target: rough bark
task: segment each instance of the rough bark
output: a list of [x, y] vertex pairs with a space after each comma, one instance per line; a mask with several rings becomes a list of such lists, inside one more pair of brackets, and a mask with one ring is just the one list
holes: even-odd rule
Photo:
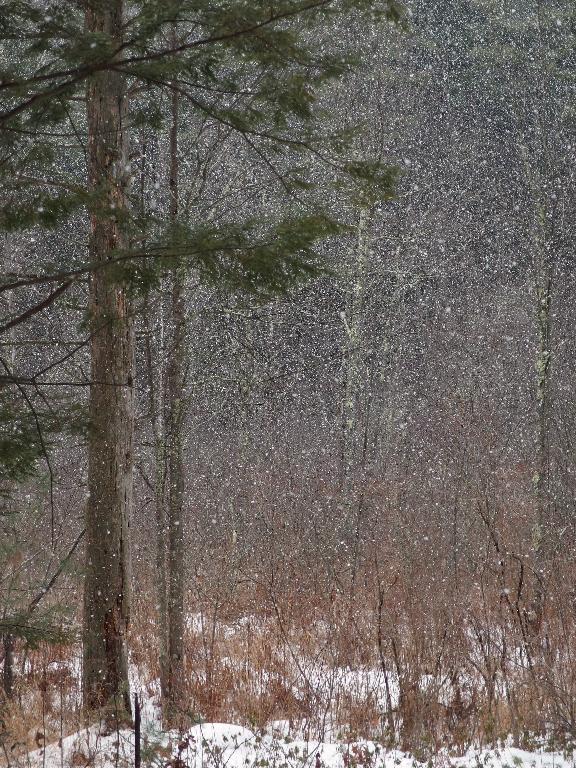
[[[133, 415], [133, 329], [128, 298], [122, 287], [115, 283], [111, 271], [104, 267], [94, 271], [90, 281], [91, 379], [89, 411], [88, 470], [89, 495], [86, 510], [86, 567], [84, 597], [83, 666], [84, 706], [89, 711], [104, 709], [109, 718], [125, 718], [130, 710], [126, 646], [129, 617], [130, 578], [129, 555], [129, 521], [132, 499]], [[93, 77], [87, 88], [88, 161], [89, 187], [99, 193], [100, 205], [91, 211], [90, 258], [95, 265], [106, 264], [116, 249], [125, 247], [126, 241], [122, 228], [122, 215], [126, 207], [127, 161], [125, 128], [126, 100], [123, 78], [118, 72], [106, 71]], [[86, 26], [90, 31], [108, 34], [118, 42], [123, 18], [123, 0], [111, 0], [107, 4], [96, 3], [86, 11]]]
[[[169, 628], [167, 661], [165, 718], [170, 726], [180, 725], [183, 706], [182, 683], [184, 676], [184, 589], [185, 585], [183, 505], [184, 485], [183, 446], [183, 390], [184, 384], [186, 320], [184, 297], [184, 271], [180, 268], [175, 271], [172, 279], [171, 308], [172, 336], [166, 373], [166, 449], [168, 477], [168, 624]], [[170, 217], [174, 222], [178, 215], [178, 145], [179, 101], [178, 93], [174, 92], [172, 96], [172, 123], [170, 135], [170, 167], [169, 171]]]
[[169, 634], [168, 639], [167, 710], [168, 720], [174, 723], [182, 707], [182, 683], [184, 675], [184, 589], [185, 585], [183, 505], [184, 485], [182, 419], [182, 398], [184, 347], [184, 319], [181, 276], [175, 275], [173, 290], [174, 343], [167, 372], [167, 398], [169, 405], [169, 413], [167, 443], [167, 454], [169, 479], [168, 498], [168, 616]]

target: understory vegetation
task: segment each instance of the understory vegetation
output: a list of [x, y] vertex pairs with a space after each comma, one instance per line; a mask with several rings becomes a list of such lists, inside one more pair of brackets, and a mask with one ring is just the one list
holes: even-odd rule
[[[571, 661], [574, 650], [571, 578], [555, 579], [550, 591], [544, 632], [537, 636], [530, 627], [529, 595], [516, 557], [489, 551], [492, 537], [481, 519], [475, 522], [486, 549], [479, 549], [479, 562], [463, 561], [457, 570], [459, 589], [455, 590], [453, 563], [411, 562], [408, 549], [399, 549], [396, 559], [390, 554], [384, 566], [361, 542], [352, 575], [349, 562], [340, 561], [340, 572], [318, 558], [311, 538], [307, 552], [292, 539], [289, 553], [258, 552], [242, 563], [240, 545], [227, 543], [222, 530], [222, 546], [195, 561], [198, 574], [187, 608], [185, 683], [182, 688], [185, 722], [235, 722], [259, 732], [323, 741], [374, 740], [389, 749], [403, 749], [424, 761], [444, 749], [460, 755], [470, 746], [496, 746], [511, 738], [514, 745], [530, 751], [543, 744], [550, 749], [572, 749], [575, 682]], [[79, 646], [42, 643], [36, 650], [19, 648], [15, 658], [15, 686], [12, 700], [4, 709], [3, 747], [13, 756], [82, 729]], [[153, 588], [150, 582], [136, 600], [130, 640], [134, 693], [159, 707], [158, 617], [146, 593]], [[254, 559], [263, 564], [256, 572], [249, 564]]]

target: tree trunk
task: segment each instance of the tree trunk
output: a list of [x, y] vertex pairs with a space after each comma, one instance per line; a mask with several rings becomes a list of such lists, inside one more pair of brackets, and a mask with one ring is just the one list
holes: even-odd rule
[[352, 621], [353, 615], [363, 516], [363, 496], [366, 465], [367, 427], [365, 420], [368, 398], [365, 342], [363, 330], [364, 321], [363, 317], [369, 259], [371, 212], [363, 207], [359, 213], [355, 259], [350, 267], [349, 278], [350, 288], [343, 320], [346, 334], [344, 361], [344, 393], [342, 405], [342, 478], [341, 482], [342, 506], [344, 513], [345, 535], [351, 539], [352, 549], [349, 602], [349, 620]]
[[534, 213], [531, 233], [533, 252], [535, 307], [535, 316], [538, 345], [535, 358], [536, 430], [535, 470], [533, 478], [535, 494], [535, 515], [532, 548], [535, 576], [534, 593], [527, 615], [527, 630], [533, 638], [540, 633], [544, 609], [546, 573], [549, 565], [548, 558], [551, 519], [550, 476], [550, 430], [551, 422], [550, 381], [552, 353], [551, 348], [551, 309], [554, 263], [549, 241], [546, 192], [548, 181], [546, 154], [546, 138], [542, 134], [540, 116], [537, 110], [538, 119], [534, 120], [535, 148], [521, 147], [526, 181], [533, 201]]
[[[554, 255], [550, 243], [550, 220], [548, 216], [549, 191], [553, 174], [549, 153], [549, 107], [547, 98], [549, 87], [545, 70], [540, 68], [538, 79], [532, 82], [533, 102], [531, 112], [533, 133], [532, 146], [532, 156], [525, 150], [526, 173], [534, 203], [533, 239], [538, 347], [536, 359], [537, 454], [534, 481], [536, 496], [536, 518], [533, 530], [533, 549], [535, 580], [533, 600], [528, 613], [527, 629], [533, 637], [538, 636], [541, 630], [543, 621], [547, 574], [550, 566], [549, 558], [552, 519], [551, 497], [550, 442], [551, 421], [550, 372], [552, 358], [551, 339], [551, 308], [554, 267]], [[542, 18], [542, 2], [537, 0], [534, 6], [537, 33], [534, 48], [535, 60], [541, 63], [546, 59]]]
[[[184, 536], [183, 513], [184, 476], [183, 459], [183, 390], [184, 384], [186, 320], [184, 300], [184, 272], [178, 267], [173, 276], [171, 304], [172, 338], [168, 352], [169, 356], [166, 374], [166, 446], [168, 477], [168, 624], [167, 685], [165, 715], [169, 726], [181, 725], [184, 670]], [[179, 96], [175, 91], [172, 95], [172, 123], [170, 135], [170, 162], [169, 179], [170, 201], [170, 218], [175, 221], [178, 215], [178, 126]]]
[[[3, 687], [6, 698], [10, 701], [13, 697], [14, 691], [14, 636], [10, 633], [5, 633], [2, 638], [4, 653], [3, 676]], [[9, 247], [10, 245], [7, 234], [3, 239], [2, 260], [2, 265], [6, 273], [16, 271], [12, 261], [9, 256]], [[11, 375], [15, 373], [16, 353], [16, 348], [14, 344], [14, 327], [8, 331], [8, 347], [9, 357], [8, 357]], [[12, 292], [9, 292], [7, 302], [8, 316], [12, 315], [14, 297]], [[6, 504], [9, 505], [13, 490], [12, 483], [7, 482], [6, 495]]]
[[158, 361], [154, 360], [151, 341], [152, 331], [150, 320], [151, 306], [145, 305], [144, 323], [146, 330], [146, 357], [149, 403], [154, 441], [154, 460], [155, 464], [154, 483], [154, 504], [156, 531], [156, 576], [155, 580], [157, 601], [159, 658], [160, 682], [162, 701], [166, 699], [167, 694], [168, 654], [168, 638], [169, 634], [167, 600], [167, 539], [166, 488], [167, 484], [165, 414], [165, 379], [163, 362], [165, 358], [164, 329], [164, 306], [162, 301], [153, 319], [160, 335], [158, 356], [161, 364], [155, 365]]
[[9, 700], [13, 699], [14, 689], [14, 636], [7, 632], [3, 637], [4, 654], [3, 677], [3, 685], [5, 696]]
[[[127, 160], [125, 129], [126, 99], [123, 78], [119, 73], [107, 71], [95, 75], [88, 85], [87, 97], [89, 188], [99, 194], [99, 206], [91, 211], [90, 259], [98, 268], [92, 273], [90, 285], [91, 361], [91, 378], [89, 410], [88, 471], [89, 495], [86, 510], [86, 568], [84, 593], [83, 676], [84, 705], [88, 712], [103, 708], [110, 719], [124, 719], [130, 712], [126, 640], [129, 620], [130, 577], [129, 556], [129, 519], [132, 502], [133, 419], [133, 329], [128, 298], [124, 289], [115, 284], [110, 269], [103, 267], [116, 250], [127, 246], [121, 226], [122, 213], [126, 206]], [[108, 34], [117, 44], [123, 20], [123, 0], [110, 0], [88, 8], [85, 19], [87, 30]]]
[[529, 628], [532, 634], [538, 634], [542, 624], [545, 594], [545, 583], [547, 567], [546, 529], [551, 524], [550, 505], [550, 373], [551, 351], [551, 300], [552, 278], [551, 267], [544, 238], [545, 214], [542, 203], [538, 203], [536, 271], [536, 320], [538, 335], [538, 349], [536, 359], [537, 452], [536, 471], [534, 478], [536, 497], [536, 519], [533, 531], [533, 548], [536, 577], [533, 600], [529, 617]]
[[182, 279], [180, 275], [174, 274], [173, 294], [174, 342], [167, 372], [168, 427], [167, 442], [167, 454], [169, 479], [168, 498], [168, 618], [169, 634], [168, 638], [167, 713], [169, 722], [174, 725], [182, 708], [182, 684], [184, 676], [184, 590], [185, 586], [183, 504], [184, 482], [182, 434], [183, 425], [182, 400], [185, 325], [184, 321]]
[[365, 353], [362, 329], [363, 321], [363, 309], [365, 296], [369, 253], [369, 229], [371, 217], [369, 210], [362, 208], [359, 213], [355, 259], [350, 268], [348, 279], [351, 286], [347, 299], [346, 309], [343, 318], [346, 335], [346, 346], [344, 360], [344, 394], [342, 406], [342, 485], [345, 496], [351, 494], [354, 478], [358, 470], [363, 464], [363, 442], [359, 423], [361, 407], [364, 403], [365, 395]]

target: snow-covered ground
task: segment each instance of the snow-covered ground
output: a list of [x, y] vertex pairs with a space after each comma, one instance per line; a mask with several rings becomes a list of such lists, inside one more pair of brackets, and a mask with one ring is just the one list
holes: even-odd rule
[[[172, 768], [317, 768], [417, 768], [421, 764], [411, 756], [394, 750], [387, 750], [375, 742], [361, 741], [349, 743], [304, 741], [278, 735], [278, 729], [273, 733], [259, 735], [246, 728], [230, 724], [210, 723], [195, 726], [184, 734], [160, 733], [151, 721], [144, 726], [142, 738], [142, 765]], [[49, 744], [46, 748], [28, 754], [10, 764], [29, 768], [126, 768], [134, 765], [134, 734], [130, 729], [107, 735], [99, 734], [97, 727], [66, 737], [61, 744]], [[499, 750], [469, 750], [465, 755], [457, 757], [441, 753], [425, 765], [443, 768], [574, 768], [574, 759], [572, 755], [543, 751], [531, 752], [508, 747]]]
[[[130, 687], [139, 694], [142, 715], [141, 760], [143, 768], [576, 768], [576, 753], [549, 752], [544, 748], [531, 752], [507, 746], [497, 750], [471, 749], [461, 756], [443, 750], [426, 763], [419, 762], [413, 755], [390, 749], [372, 740], [345, 741], [337, 724], [332, 724], [327, 707], [322, 727], [323, 741], [311, 740], [312, 729], [302, 723], [279, 720], [269, 722], [264, 732], [256, 732], [242, 726], [228, 723], [202, 723], [183, 733], [161, 731], [159, 680], [151, 680], [142, 667], [130, 664]], [[0, 752], [0, 767], [19, 768], [133, 768], [135, 759], [134, 732], [128, 728], [110, 734], [94, 726], [65, 737], [61, 742], [49, 743], [45, 748], [18, 755]], [[336, 689], [352, 693], [359, 700], [372, 699], [383, 713], [385, 706], [382, 671], [367, 667], [356, 669], [327, 667], [318, 659], [311, 660], [302, 655], [293, 671], [292, 684], [295, 695], [300, 692], [301, 678], [318, 693], [318, 701], [330, 700]], [[390, 687], [392, 701], [397, 702], [398, 691], [393, 678]], [[264, 674], [257, 677], [263, 693], [268, 682]], [[449, 697], [450, 691], [440, 687], [437, 694]], [[422, 679], [422, 687], [434, 682]], [[72, 666], [78, 677], [79, 666]]]

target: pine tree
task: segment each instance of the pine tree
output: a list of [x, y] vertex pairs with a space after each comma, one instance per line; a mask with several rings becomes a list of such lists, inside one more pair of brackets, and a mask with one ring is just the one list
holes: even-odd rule
[[[318, 244], [342, 230], [333, 206], [319, 203], [343, 192], [363, 201], [389, 194], [394, 173], [378, 163], [348, 159], [349, 131], [327, 131], [319, 100], [325, 88], [342, 79], [358, 64], [338, 40], [341, 15], [359, 25], [383, 17], [400, 19], [400, 7], [392, 0], [377, 8], [368, 0], [279, 0], [275, 3], [232, 0], [225, 2], [88, 0], [83, 14], [75, 2], [56, 0], [44, 4], [23, 0], [0, 3], [0, 182], [2, 186], [0, 225], [5, 232], [45, 228], [60, 232], [68, 225], [90, 230], [88, 257], [66, 248], [46, 258], [36, 258], [36, 269], [3, 276], [0, 291], [22, 295], [27, 309], [7, 321], [11, 328], [45, 312], [79, 282], [89, 277], [90, 295], [87, 319], [90, 334], [91, 366], [84, 640], [84, 692], [86, 709], [104, 708], [114, 716], [129, 712], [126, 641], [129, 618], [129, 524], [132, 490], [133, 392], [133, 297], [150, 288], [164, 269], [193, 265], [201, 276], [236, 289], [268, 293], [286, 289], [293, 281], [318, 272], [321, 266]], [[161, 94], [175, 94], [195, 112], [235, 133], [266, 165], [288, 195], [284, 215], [237, 219], [216, 225], [175, 216], [166, 221], [155, 215], [146, 216], [133, 204], [132, 165], [134, 127], [159, 125], [164, 118]], [[39, 452], [24, 441], [10, 438], [5, 463], [21, 473], [32, 468]], [[24, 422], [21, 411], [12, 406], [6, 423]], [[14, 371], [6, 371], [6, 384], [14, 388]], [[319, 194], [319, 184], [333, 192]]]

